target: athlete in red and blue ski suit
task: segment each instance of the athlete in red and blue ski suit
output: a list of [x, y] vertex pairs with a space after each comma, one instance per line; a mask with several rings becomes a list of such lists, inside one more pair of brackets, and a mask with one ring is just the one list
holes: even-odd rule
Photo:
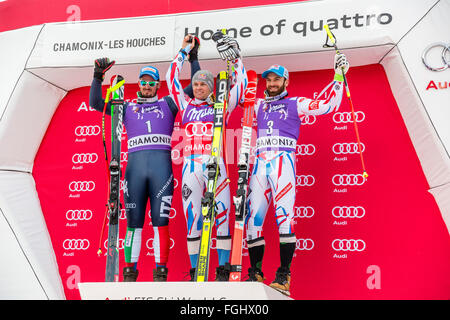
[[[179, 82], [179, 75], [186, 57], [191, 47], [183, 42], [183, 47], [172, 62], [166, 76], [169, 92], [181, 114], [181, 130], [184, 143], [183, 152], [184, 159], [182, 171], [182, 197], [185, 216], [187, 223], [187, 244], [191, 265], [191, 277], [193, 276], [197, 263], [202, 226], [201, 200], [206, 186], [207, 179], [207, 170], [206, 165], [211, 154], [212, 134], [213, 136], [214, 104], [213, 92], [214, 88], [214, 78], [210, 72], [205, 70], [200, 70], [193, 76], [192, 81], [194, 98], [186, 97]], [[230, 190], [225, 164], [222, 157], [219, 163], [220, 174], [217, 181], [216, 202], [217, 210], [216, 223], [217, 239], [216, 243], [219, 259], [220, 272], [224, 271], [223, 266], [228, 262], [231, 248], [231, 238], [229, 226]], [[238, 103], [243, 102], [243, 96], [247, 81], [246, 74], [241, 57], [232, 61], [234, 68], [232, 75], [232, 82], [227, 109], [227, 114], [231, 113]]]
[[[318, 99], [313, 99], [289, 96], [286, 88], [289, 82], [289, 75], [287, 69], [279, 65], [273, 65], [261, 75], [266, 81], [265, 99], [258, 99], [255, 105], [255, 112], [257, 123], [256, 157], [250, 180], [248, 202], [248, 213], [246, 221], [247, 240], [251, 265], [249, 272], [250, 281], [263, 281], [263, 274], [261, 270], [265, 244], [264, 238], [262, 234], [264, 221], [269, 204], [273, 200], [275, 211], [275, 216], [280, 238], [280, 256], [281, 264], [274, 281], [271, 286], [289, 295], [290, 271], [290, 266], [295, 249], [296, 239], [293, 226], [294, 208], [296, 189], [295, 154], [301, 123], [306, 115], [322, 115], [337, 111], [341, 102], [343, 91], [343, 76], [339, 72], [343, 65], [348, 71], [348, 63], [344, 55], [340, 55], [335, 58], [335, 67], [336, 73], [333, 81], [323, 90]], [[319, 99], [324, 93], [327, 99]]]

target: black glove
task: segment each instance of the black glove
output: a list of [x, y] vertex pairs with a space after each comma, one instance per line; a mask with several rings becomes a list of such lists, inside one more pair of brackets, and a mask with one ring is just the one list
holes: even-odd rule
[[94, 67], [94, 78], [96, 78], [102, 81], [104, 80], [105, 75], [106, 71], [110, 69], [115, 63], [115, 61], [110, 61], [109, 58], [100, 58], [95, 60]]
[[198, 37], [193, 37], [193, 42], [194, 44], [192, 48], [189, 53], [189, 62], [193, 62], [194, 60], [198, 60], [198, 52], [200, 45], [200, 41]]

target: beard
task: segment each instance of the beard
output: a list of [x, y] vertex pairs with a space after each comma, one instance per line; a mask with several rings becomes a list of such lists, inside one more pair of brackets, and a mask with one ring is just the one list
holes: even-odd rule
[[267, 95], [271, 97], [279, 95], [283, 92], [284, 92], [286, 88], [285, 82], [284, 80], [283, 85], [281, 85], [278, 89], [276, 88], [272, 88], [269, 92], [269, 90], [270, 89], [266, 88]]
[[144, 93], [141, 89], [140, 94], [140, 96], [143, 98], [152, 98], [156, 96], [157, 91], [156, 90], [153, 94], [149, 93]]

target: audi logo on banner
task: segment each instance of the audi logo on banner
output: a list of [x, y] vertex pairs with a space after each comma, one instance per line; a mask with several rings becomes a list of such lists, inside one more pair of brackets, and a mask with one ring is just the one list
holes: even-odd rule
[[313, 249], [314, 247], [314, 241], [311, 239], [303, 239], [301, 238], [296, 240], [296, 246], [295, 250], [304, 250], [309, 251]]
[[[332, 148], [334, 154], [354, 154], [359, 153], [359, 150], [358, 143], [352, 142], [348, 142], [350, 143], [335, 143]], [[364, 152], [365, 150], [365, 146], [362, 142], [361, 145], [361, 151]]]
[[[440, 72], [445, 70], [449, 68], [450, 64], [450, 58], [448, 54], [450, 53], [450, 43], [438, 42], [437, 43], [433, 43], [426, 47], [423, 52], [422, 55], [422, 61], [426, 68], [432, 71], [435, 71]], [[429, 52], [434, 48], [442, 48], [442, 51], [440, 56], [441, 60], [439, 61], [440, 63], [436, 66], [431, 66], [431, 65], [428, 60], [428, 56]]]
[[356, 251], [360, 252], [365, 250], [366, 246], [365, 242], [363, 240], [359, 239], [337, 239], [333, 240], [332, 245], [333, 250], [338, 251]]
[[296, 155], [311, 155], [315, 153], [316, 149], [314, 145], [312, 144], [302, 144], [296, 146]]
[[63, 243], [63, 248], [66, 250], [86, 250], [89, 248], [90, 244], [89, 240], [87, 239], [65, 239]]
[[94, 190], [95, 188], [95, 182], [93, 181], [71, 181], [69, 185], [69, 190], [72, 192], [89, 192]]
[[316, 116], [312, 115], [303, 115], [305, 116], [301, 116], [300, 118], [302, 125], [311, 125], [315, 123], [316, 121]]
[[198, 122], [192, 122], [187, 124], [185, 128], [185, 132], [188, 137], [191, 137], [196, 136], [194, 137], [210, 136], [210, 138], [213, 134], [213, 123], [211, 122], [206, 123]]
[[77, 126], [75, 129], [75, 135], [78, 136], [92, 136], [99, 135], [101, 131], [100, 126], [96, 125], [92, 125], [88, 126]]
[[[149, 250], [153, 250], [154, 248], [153, 244], [154, 240], [154, 238], [149, 238], [146, 242], [146, 246]], [[172, 249], [174, 247], [175, 243], [174, 239], [172, 238], [170, 238], [170, 245], [169, 249]]]
[[80, 164], [93, 163], [97, 162], [98, 159], [98, 155], [95, 153], [77, 153], [72, 156], [72, 162], [75, 164]]
[[332, 209], [332, 213], [333, 217], [338, 218], [361, 218], [365, 216], [365, 210], [363, 207], [359, 206], [336, 206]]
[[[349, 123], [353, 122], [353, 119], [352, 112], [337, 112], [333, 114], [333, 121], [336, 123]], [[363, 111], [357, 111], [356, 110], [355, 115], [356, 122], [361, 122], [365, 120], [365, 115]]]
[[301, 206], [299, 207], [295, 207], [294, 210], [294, 218], [310, 218], [314, 216], [315, 212], [314, 208], [310, 206]]
[[92, 218], [93, 214], [91, 210], [87, 209], [82, 209], [72, 210], [73, 209], [66, 211], [66, 219], [70, 221], [77, 220], [77, 221], [84, 220], [84, 221], [89, 220]]
[[297, 175], [296, 178], [296, 186], [310, 186], [314, 185], [315, 181], [315, 180], [314, 176], [310, 175]]
[[335, 174], [332, 179], [332, 183], [336, 186], [360, 186], [364, 184], [366, 180], [365, 179], [362, 174]]
[[[126, 240], [118, 238], [118, 249], [120, 250], [124, 248], [124, 245], [125, 241]], [[103, 248], [104, 247], [106, 250], [108, 246], [108, 240], [107, 238], [104, 242]], [[105, 254], [106, 256], [106, 253]]]

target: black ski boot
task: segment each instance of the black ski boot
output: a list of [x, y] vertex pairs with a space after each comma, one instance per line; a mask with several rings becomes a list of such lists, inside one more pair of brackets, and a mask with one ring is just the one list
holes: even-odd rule
[[264, 276], [263, 272], [258, 268], [249, 268], [248, 271], [248, 279], [245, 281], [254, 282], [264, 282], [265, 279]]
[[155, 267], [157, 268], [153, 270], [153, 281], [156, 282], [166, 282], [167, 280], [168, 269], [166, 267], [162, 266], [160, 267]]
[[216, 276], [215, 281], [229, 281], [230, 270], [224, 266], [218, 266], [216, 269]]
[[123, 282], [136, 282], [139, 271], [134, 269], [133, 267], [125, 267], [123, 270]]

